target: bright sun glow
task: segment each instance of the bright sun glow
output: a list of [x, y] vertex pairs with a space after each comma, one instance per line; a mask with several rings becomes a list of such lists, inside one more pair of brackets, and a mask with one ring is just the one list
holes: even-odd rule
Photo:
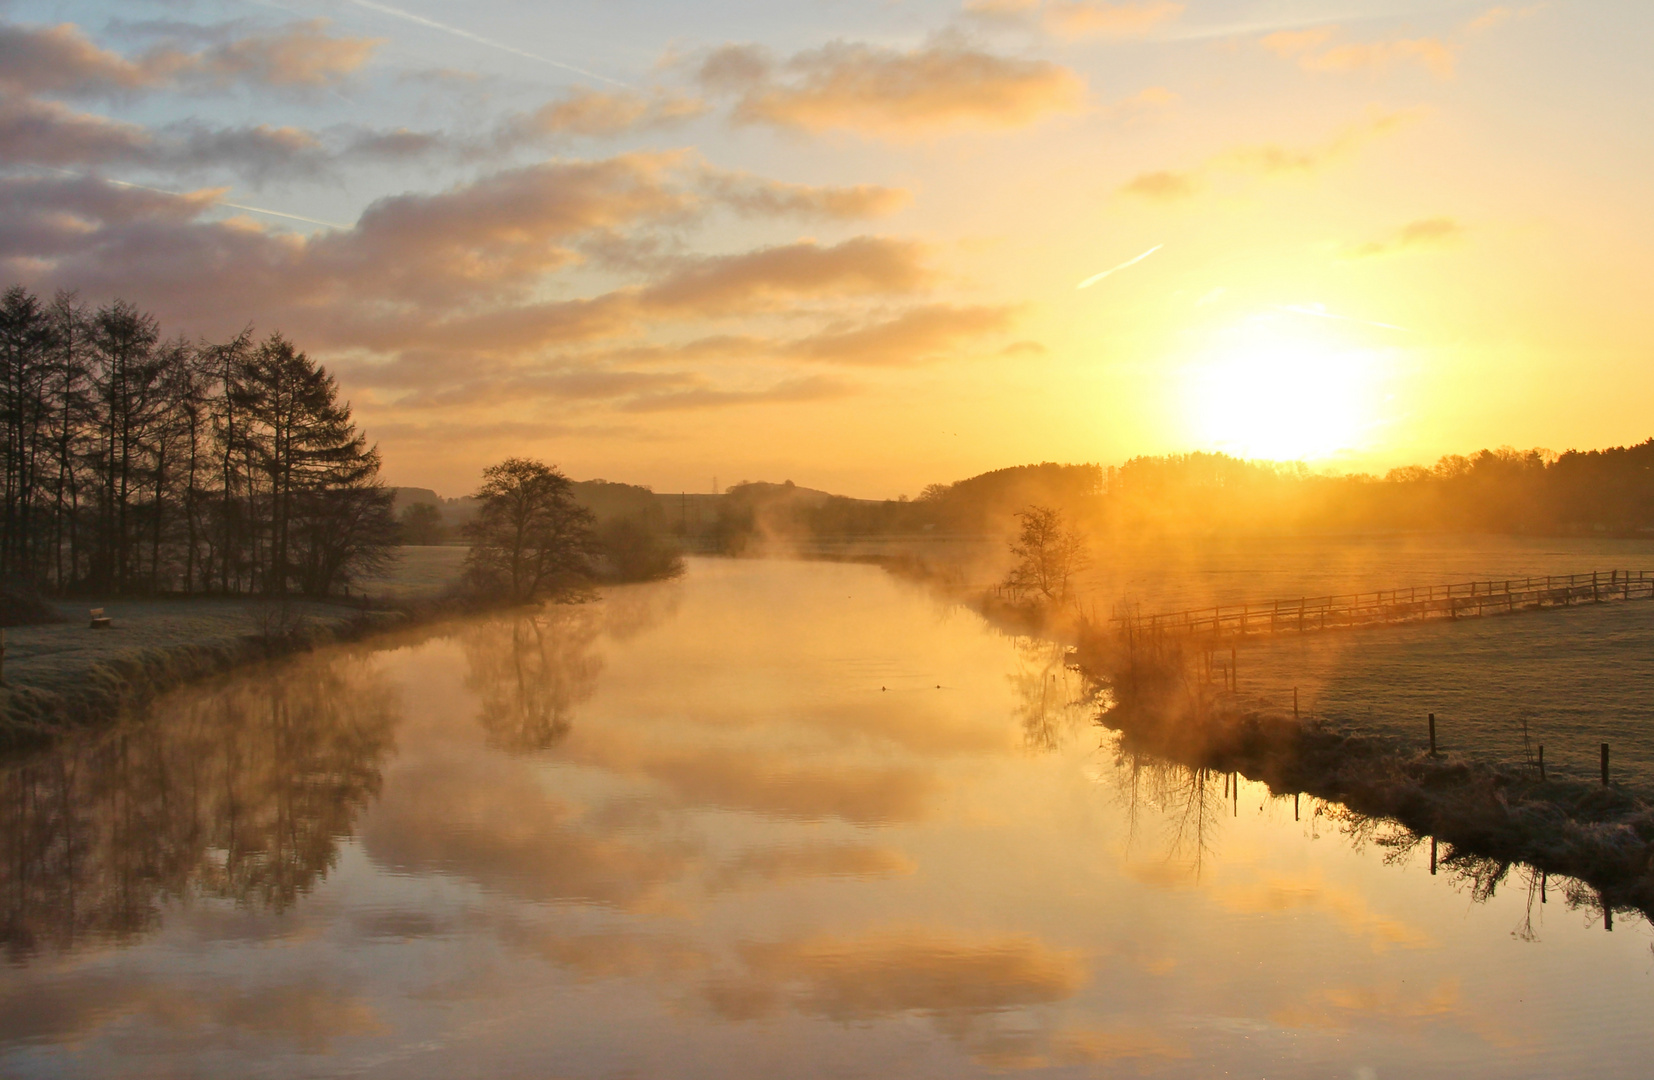
[[1326, 330], [1297, 326], [1291, 316], [1269, 315], [1220, 331], [1197, 360], [1186, 368], [1182, 400], [1190, 433], [1200, 445], [1243, 457], [1282, 460], [1317, 460], [1364, 445], [1377, 422], [1379, 358], [1374, 351], [1351, 346]]

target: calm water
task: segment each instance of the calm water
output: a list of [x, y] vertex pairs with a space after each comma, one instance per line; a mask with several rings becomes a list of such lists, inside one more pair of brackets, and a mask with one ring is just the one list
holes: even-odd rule
[[340, 650], [167, 698], [149, 725], [76, 746], [4, 774], [0, 800], [0, 899], [8, 956], [0, 974], [0, 1076], [950, 1077], [991, 1074], [1324, 1077], [1645, 1076], [1654, 1050], [1654, 935], [1643, 921], [1603, 916], [1553, 878], [1543, 903], [1519, 869], [1495, 883], [1477, 866], [1429, 871], [1429, 855], [1318, 805], [1270, 799], [1259, 786], [1118, 758], [1053, 648], [1009, 637], [870, 566], [697, 560], [683, 581], [614, 591], [602, 603], [458, 625], [372, 649]]

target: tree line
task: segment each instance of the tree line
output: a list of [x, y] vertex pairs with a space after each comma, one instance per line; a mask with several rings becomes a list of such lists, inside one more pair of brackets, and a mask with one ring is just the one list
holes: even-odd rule
[[380, 455], [356, 426], [332, 376], [277, 332], [258, 340], [249, 328], [222, 344], [163, 337], [156, 318], [121, 300], [94, 308], [63, 292], [46, 302], [20, 286], [0, 295], [0, 582], [9, 593], [32, 588], [55, 594], [132, 595], [203, 593], [325, 596], [384, 563], [396, 535], [390, 495], [379, 483]]
[[697, 525], [701, 547], [739, 553], [758, 537], [793, 540], [883, 536], [1001, 535], [1015, 531], [1029, 507], [1059, 508], [1067, 521], [1099, 541], [1183, 534], [1386, 532], [1643, 535], [1654, 532], [1654, 439], [1629, 446], [1554, 454], [1539, 450], [1485, 449], [1469, 456], [1444, 456], [1433, 465], [1396, 468], [1383, 475], [1314, 473], [1301, 463], [1254, 461], [1208, 452], [1134, 458], [1116, 467], [1046, 463], [999, 469], [950, 484], [930, 484], [913, 500], [859, 500], [775, 484], [740, 484], [718, 499], [713, 517]]

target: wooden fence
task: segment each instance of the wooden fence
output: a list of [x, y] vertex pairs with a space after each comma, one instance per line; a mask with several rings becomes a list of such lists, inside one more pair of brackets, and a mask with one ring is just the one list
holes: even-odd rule
[[1334, 596], [1310, 597], [1208, 607], [1159, 614], [1115, 613], [1110, 622], [1126, 634], [1195, 638], [1222, 641], [1260, 635], [1307, 632], [1440, 619], [1455, 619], [1615, 600], [1654, 599], [1654, 571], [1613, 571], [1569, 575], [1488, 580]]

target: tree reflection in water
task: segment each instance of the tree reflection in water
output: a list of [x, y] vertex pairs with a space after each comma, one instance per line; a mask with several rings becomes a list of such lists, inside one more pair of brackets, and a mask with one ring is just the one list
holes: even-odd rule
[[[1236, 798], [1233, 777], [1127, 749], [1115, 742], [1112, 782], [1127, 822], [1127, 852], [1135, 845], [1145, 813], [1159, 819], [1165, 840], [1160, 856], [1167, 864], [1183, 864], [1198, 881], [1205, 860], [1214, 856], [1229, 801]], [[1559, 895], [1568, 909], [1587, 911], [1591, 920], [1611, 926], [1612, 915], [1599, 892], [1584, 881], [1546, 873], [1528, 865], [1483, 856], [1442, 842], [1434, 851], [1431, 869], [1476, 904], [1488, 904], [1513, 873], [1527, 894], [1524, 915], [1511, 934], [1520, 941], [1535, 942], [1541, 940], [1534, 924], [1535, 907]], [[1432, 840], [1391, 819], [1363, 814], [1338, 803], [1303, 795], [1300, 812], [1309, 835], [1319, 839], [1322, 822], [1332, 825], [1359, 854], [1370, 846], [1381, 850], [1384, 865], [1403, 866], [1432, 844]], [[1268, 793], [1267, 801], [1283, 807], [1295, 797]]]
[[468, 665], [466, 685], [477, 694], [480, 704], [478, 717], [490, 746], [513, 754], [546, 750], [560, 742], [570, 731], [574, 709], [593, 694], [604, 663], [594, 650], [603, 628], [602, 609], [594, 605], [551, 605], [534, 612], [473, 623], [460, 635]]
[[224, 898], [266, 909], [284, 910], [325, 876], [359, 813], [377, 795], [398, 714], [395, 695], [362, 659], [336, 656], [275, 665], [165, 696], [144, 719], [110, 733], [75, 739], [3, 770], [0, 780], [0, 939], [14, 959], [42, 949], [67, 949], [88, 938], [126, 939], [157, 926], [164, 901], [191, 896]]
[[1172, 763], [1136, 752], [1120, 751], [1116, 757], [1114, 774], [1118, 800], [1126, 816], [1128, 853], [1135, 842], [1145, 808], [1161, 818], [1165, 833], [1164, 862], [1187, 864], [1197, 881], [1205, 859], [1212, 854], [1223, 810], [1224, 792], [1218, 778], [1207, 769]]
[[607, 592], [600, 603], [549, 604], [539, 609], [471, 622], [459, 635], [468, 665], [466, 686], [479, 696], [479, 720], [491, 747], [515, 754], [547, 750], [562, 741], [571, 729], [574, 711], [594, 694], [605, 663], [596, 650], [601, 637], [624, 642], [652, 628], [677, 610], [682, 591], [669, 584], [638, 587], [618, 587]]
[[1016, 717], [1022, 729], [1025, 745], [1032, 751], [1055, 751], [1066, 738], [1083, 729], [1089, 723], [1098, 686], [1066, 666], [1068, 648], [1064, 645], [1033, 637], [1017, 637], [1015, 641], [1017, 666], [1007, 678], [1016, 694]]

